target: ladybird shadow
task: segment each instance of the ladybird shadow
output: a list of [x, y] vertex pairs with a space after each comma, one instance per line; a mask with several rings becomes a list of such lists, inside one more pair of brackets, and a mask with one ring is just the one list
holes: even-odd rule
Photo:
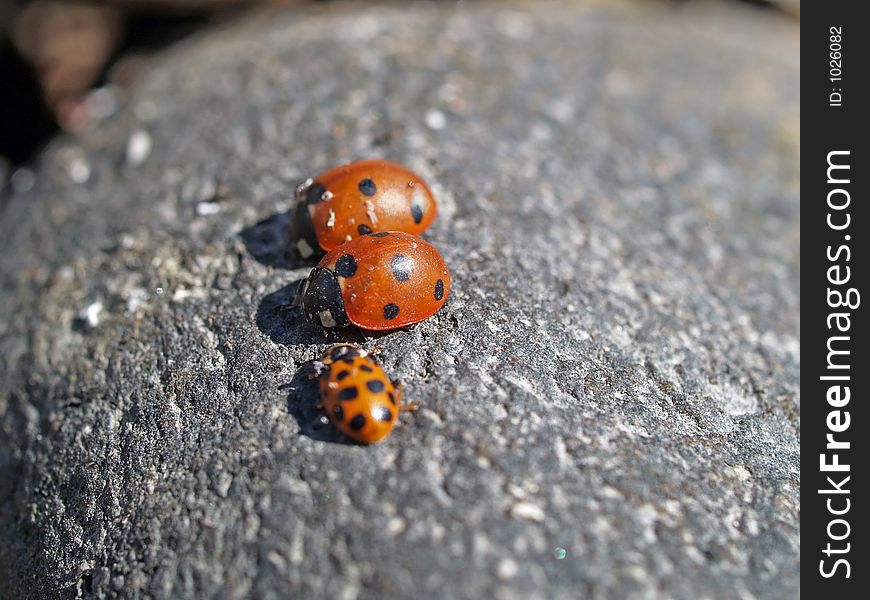
[[263, 265], [281, 269], [291, 270], [316, 264], [316, 259], [307, 260], [303, 259], [290, 248], [290, 226], [294, 210], [275, 214], [261, 221], [242, 230], [239, 234], [248, 252], [252, 257]]
[[288, 412], [293, 416], [299, 426], [300, 434], [318, 442], [322, 442], [354, 446], [360, 443], [344, 435], [329, 422], [322, 408], [317, 406], [320, 395], [315, 365], [316, 361], [309, 361], [302, 364], [289, 383], [281, 387], [289, 390], [287, 401]]
[[306, 319], [301, 309], [295, 302], [298, 290], [303, 279], [299, 279], [267, 295], [260, 301], [256, 315], [256, 323], [261, 332], [277, 343], [284, 345], [309, 344], [320, 344], [332, 341], [330, 335], [326, 335], [321, 330]]

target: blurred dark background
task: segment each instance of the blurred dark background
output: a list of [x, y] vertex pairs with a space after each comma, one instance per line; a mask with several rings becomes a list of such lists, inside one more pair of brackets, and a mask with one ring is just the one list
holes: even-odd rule
[[[104, 110], [123, 89], [131, 85], [146, 66], [149, 54], [206, 26], [237, 17], [253, 10], [274, 10], [288, 5], [331, 1], [321, 0], [0, 0], [0, 79], [4, 91], [0, 96], [0, 186], [14, 168], [31, 160], [50, 137], [60, 130], [76, 131], [87, 127], [94, 111]], [[799, 0], [730, 0], [754, 5], [764, 10], [776, 10], [797, 18], [799, 14]], [[677, 5], [706, 0], [657, 0]]]

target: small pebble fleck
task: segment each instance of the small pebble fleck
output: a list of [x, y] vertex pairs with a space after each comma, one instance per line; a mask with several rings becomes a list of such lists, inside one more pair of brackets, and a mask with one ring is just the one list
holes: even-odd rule
[[500, 579], [506, 580], [511, 579], [518, 573], [518, 564], [513, 559], [505, 558], [499, 562], [496, 569], [497, 575]]
[[132, 165], [136, 166], [142, 164], [150, 154], [152, 147], [152, 138], [145, 130], [139, 129], [132, 133], [128, 141], [126, 153], [127, 162]]
[[157, 295], [161, 295], [164, 293], [164, 289], [162, 287], [158, 287], [155, 291]]
[[77, 312], [76, 321], [82, 325], [85, 329], [94, 329], [99, 323], [99, 316], [103, 309], [103, 304], [100, 302], [95, 302]]
[[534, 521], [541, 522], [545, 520], [545, 512], [538, 506], [529, 502], [518, 502], [511, 507], [510, 514], [514, 517]]
[[74, 183], [83, 184], [87, 182], [91, 174], [91, 168], [87, 161], [80, 157], [74, 157], [69, 164], [68, 171], [70, 178]]
[[447, 120], [445, 114], [439, 110], [433, 109], [426, 112], [425, 121], [428, 127], [434, 130], [440, 130], [444, 128]]
[[216, 214], [220, 212], [221, 208], [219, 204], [214, 202], [199, 202], [196, 206], [196, 212], [198, 216], [208, 216]]

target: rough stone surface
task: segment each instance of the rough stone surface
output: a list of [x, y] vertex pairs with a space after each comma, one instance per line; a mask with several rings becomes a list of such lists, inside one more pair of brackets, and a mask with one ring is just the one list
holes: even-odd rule
[[[203, 35], [165, 53], [121, 111], [78, 139], [59, 139], [43, 154], [33, 189], [5, 201], [0, 218], [0, 411], [3, 420], [0, 447], [0, 587], [8, 597], [305, 598], [793, 598], [799, 595], [799, 481], [798, 26], [754, 9], [718, 4], [697, 12], [655, 4], [534, 3], [493, 5], [335, 6], [282, 14]], [[442, 250], [454, 276], [449, 307], [416, 328], [364, 341], [383, 348], [383, 363], [422, 407], [377, 448], [351, 445], [321, 423], [305, 367], [329, 342], [287, 304], [306, 267], [283, 255], [284, 229], [295, 183], [337, 163], [375, 155], [403, 162], [431, 183], [442, 210], [427, 238]]]

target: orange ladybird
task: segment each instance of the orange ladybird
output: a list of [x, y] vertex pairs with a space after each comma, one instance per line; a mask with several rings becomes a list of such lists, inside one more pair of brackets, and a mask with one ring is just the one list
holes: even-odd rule
[[352, 324], [367, 330], [392, 330], [419, 322], [435, 314], [445, 303], [450, 290], [451, 278], [444, 260], [433, 246], [419, 238], [402, 232], [380, 232], [362, 236], [328, 253], [309, 274], [301, 289], [301, 307], [310, 321], [324, 328], [346, 327]]
[[427, 185], [415, 174], [398, 164], [383, 160], [364, 160], [337, 167], [303, 183], [297, 190], [298, 205], [291, 224], [291, 240], [300, 256], [305, 259], [325, 251], [329, 251], [353, 239], [372, 232], [401, 231], [418, 235], [429, 227], [437, 212], [436, 201]]
[[319, 376], [321, 403], [332, 423], [344, 434], [362, 443], [374, 443], [388, 436], [395, 424], [400, 412], [417, 409], [416, 405], [410, 404], [402, 405], [401, 385], [389, 379], [383, 369], [368, 352], [356, 346], [348, 344], [336, 344], [327, 349], [320, 361], [323, 366]]

